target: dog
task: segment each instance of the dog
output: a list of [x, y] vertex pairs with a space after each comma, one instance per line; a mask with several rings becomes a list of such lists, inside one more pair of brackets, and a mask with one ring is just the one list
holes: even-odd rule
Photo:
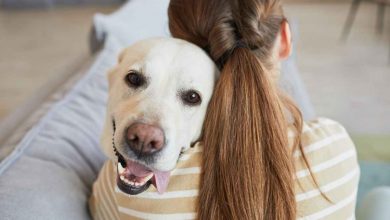
[[134, 195], [142, 193], [152, 185], [157, 189], [158, 193], [164, 193], [169, 183], [170, 172], [174, 169], [181, 154], [187, 150], [199, 139], [208, 104], [211, 98], [215, 83], [218, 78], [219, 70], [206, 52], [197, 46], [183, 40], [171, 38], [154, 38], [140, 41], [125, 49], [120, 53], [117, 65], [109, 71], [108, 77], [109, 87], [109, 97], [105, 122], [101, 141], [104, 152], [108, 158], [117, 164], [116, 182], [119, 189], [126, 194]]

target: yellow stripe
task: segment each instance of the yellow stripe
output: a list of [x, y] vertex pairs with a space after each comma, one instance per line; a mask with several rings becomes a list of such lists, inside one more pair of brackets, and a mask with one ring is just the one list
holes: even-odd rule
[[135, 197], [131, 198], [125, 195], [119, 193], [115, 195], [118, 199], [118, 206], [126, 207], [130, 207], [134, 210], [144, 212], [149, 212], [166, 214], [181, 213], [195, 212], [195, 207], [194, 205], [196, 201], [197, 197], [176, 198], [172, 199], [144, 199]]
[[319, 189], [315, 189], [296, 194], [296, 201], [299, 202], [309, 199], [319, 196], [321, 196], [321, 192], [325, 194], [326, 196], [329, 191], [338, 189], [338, 188], [351, 183], [359, 174], [359, 170], [358, 169], [354, 169], [343, 176], [331, 182], [325, 184], [325, 183], [320, 186]]
[[[343, 161], [336, 166], [333, 166], [329, 168], [316, 173], [314, 175], [317, 181], [320, 186], [327, 184], [336, 180], [344, 176], [348, 173], [356, 169], [358, 169], [357, 166], [356, 158], [350, 158], [350, 159]], [[311, 176], [307, 176], [296, 180], [295, 183], [295, 190], [296, 194], [311, 191], [317, 188], [314, 183]]]
[[189, 158], [186, 160], [179, 160], [178, 164], [177, 164], [176, 168], [182, 168], [195, 167], [199, 167], [201, 164], [201, 156], [202, 156], [201, 152], [196, 152], [192, 154], [186, 154], [182, 155], [182, 158]]
[[330, 202], [323, 197], [319, 195], [313, 198], [302, 201], [298, 203], [298, 207], [304, 207], [304, 210], [300, 211], [306, 216], [312, 216], [313, 218], [317, 216], [323, 217], [332, 213], [340, 209], [351, 202], [355, 202], [356, 198], [356, 188], [352, 186], [357, 185], [357, 178], [355, 177], [346, 184], [343, 185], [326, 193], [327, 196], [330, 200]]
[[[351, 193], [346, 195], [342, 195], [342, 199], [335, 203], [331, 205], [322, 205], [320, 204], [320, 200], [314, 201], [316, 202], [311, 204], [319, 206], [317, 211], [304, 216], [305, 217], [298, 218], [298, 220], [308, 219], [312, 220], [321, 219], [330, 215], [338, 211], [343, 211], [350, 214], [350, 211], [346, 210], [345, 208], [349, 206], [350, 204], [354, 204], [356, 200], [356, 190], [355, 190]], [[306, 208], [308, 207], [307, 205]]]
[[351, 213], [355, 213], [355, 201], [354, 201], [352, 202], [351, 202], [345, 206], [335, 211], [324, 218], [322, 219], [327, 220], [350, 220], [355, 219], [353, 214], [352, 219], [351, 217]]
[[356, 157], [356, 152], [353, 150], [349, 150], [333, 157], [328, 160], [318, 164], [314, 165], [311, 166], [309, 171], [309, 168], [300, 170], [296, 172], [296, 179], [299, 179], [310, 175], [310, 170], [315, 174], [330, 168], [338, 166], [341, 163], [347, 160], [354, 159], [355, 161]]
[[[355, 151], [355, 150], [349, 139], [345, 138], [344, 138], [330, 144], [328, 144], [324, 147], [320, 149], [307, 155], [306, 156], [311, 167], [324, 162], [331, 159], [329, 158], [331, 158], [343, 153], [349, 150], [351, 150]], [[295, 162], [294, 160], [296, 170], [306, 169], [307, 168], [306, 164], [305, 164], [302, 156], [297, 157], [299, 158], [295, 158]]]
[[[113, 177], [110, 172], [105, 172], [105, 173], [104, 177], [103, 175], [104, 181], [102, 181], [102, 185], [100, 186], [104, 187], [104, 189], [100, 189], [106, 193], [104, 195], [108, 196], [106, 200], [107, 200], [110, 206], [109, 207], [110, 209], [109, 218], [113, 219], [117, 219], [120, 217], [117, 215], [117, 211], [116, 202], [114, 201], [115, 197], [111, 196], [112, 195], [112, 191], [111, 190], [112, 188], [111, 184], [110, 184], [113, 179]], [[109, 164], [112, 165], [112, 163]]]
[[[103, 176], [99, 175], [97, 188], [96, 192], [98, 204], [97, 202], [97, 209], [99, 209], [101, 210], [101, 214], [100, 216], [105, 219], [108, 219], [108, 213], [110, 213], [107, 203], [110, 198], [111, 197], [104, 196], [102, 192], [103, 192], [101, 185], [104, 180]], [[101, 173], [99, 174], [104, 174], [104, 171]], [[104, 166], [103, 169], [105, 168]]]

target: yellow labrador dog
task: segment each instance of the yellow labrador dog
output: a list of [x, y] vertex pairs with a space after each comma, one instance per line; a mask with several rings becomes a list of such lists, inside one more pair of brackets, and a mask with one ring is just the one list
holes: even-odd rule
[[108, 76], [109, 84], [109, 98], [104, 131], [102, 137], [102, 144], [105, 154], [117, 164], [116, 182], [119, 189], [124, 193], [133, 195], [141, 193], [153, 184], [159, 193], [164, 193], [169, 182], [170, 173], [175, 167], [181, 153], [185, 151], [199, 138], [207, 107], [213, 91], [214, 85], [219, 73], [214, 63], [203, 50], [192, 44], [182, 40], [170, 38], [147, 39], [139, 42], [126, 49], [120, 54], [118, 63], [110, 72]]

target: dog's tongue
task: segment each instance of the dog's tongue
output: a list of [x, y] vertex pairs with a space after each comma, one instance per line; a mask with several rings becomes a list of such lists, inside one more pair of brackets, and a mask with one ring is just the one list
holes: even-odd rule
[[158, 189], [156, 190], [161, 194], [165, 192], [167, 188], [169, 181], [170, 176], [170, 172], [168, 171], [169, 172], [154, 171], [154, 183], [153, 181], [154, 186]]
[[145, 177], [149, 175], [152, 171], [146, 167], [140, 164], [133, 161], [128, 160], [126, 163], [127, 167], [126, 168], [129, 173], [130, 174], [131, 174], [138, 177]]
[[140, 177], [145, 177], [149, 175], [149, 174], [153, 172], [154, 176], [153, 184], [156, 188], [159, 193], [161, 194], [165, 192], [169, 183], [170, 173], [169, 171], [165, 172], [161, 171], [152, 171], [146, 167], [140, 164], [133, 161], [128, 160], [126, 163], [127, 167], [126, 168], [129, 173], [135, 176]]

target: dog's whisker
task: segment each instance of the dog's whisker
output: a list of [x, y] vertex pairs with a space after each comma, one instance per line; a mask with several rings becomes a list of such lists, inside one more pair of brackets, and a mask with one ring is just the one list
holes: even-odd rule
[[126, 162], [122, 155], [118, 152], [115, 146], [115, 138], [116, 124], [114, 118], [112, 121], [113, 130], [112, 139], [112, 144], [114, 152], [118, 159], [118, 161], [122, 166], [123, 167], [124, 167], [126, 166]]

